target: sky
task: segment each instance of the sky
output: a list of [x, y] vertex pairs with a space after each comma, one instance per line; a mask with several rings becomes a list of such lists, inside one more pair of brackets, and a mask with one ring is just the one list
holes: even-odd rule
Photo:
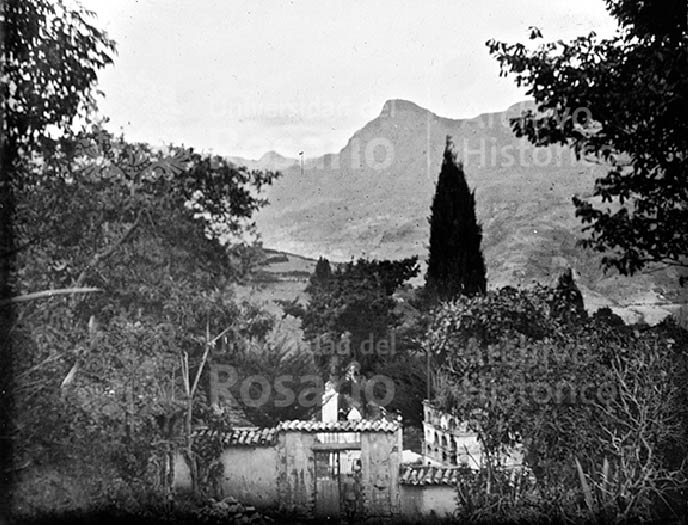
[[592, 29], [602, 36], [612, 35], [616, 27], [604, 8], [604, 0], [400, 0], [392, 1], [328, 0], [81, 0], [84, 5], [98, 14], [96, 24], [119, 44], [115, 64], [100, 72], [99, 85], [106, 95], [99, 105], [114, 131], [123, 130], [127, 139], [159, 145], [166, 143], [183, 144], [207, 152], [256, 159], [270, 149], [294, 158], [303, 150], [308, 157], [339, 151], [355, 131], [379, 115], [386, 99], [408, 99], [446, 118], [470, 118], [484, 112], [498, 111], [527, 98], [523, 89], [518, 89], [511, 78], [499, 77], [499, 66], [489, 54], [485, 42], [492, 37], [507, 42], [526, 42], [531, 24], [540, 27], [546, 40], [566, 39], [588, 34]]

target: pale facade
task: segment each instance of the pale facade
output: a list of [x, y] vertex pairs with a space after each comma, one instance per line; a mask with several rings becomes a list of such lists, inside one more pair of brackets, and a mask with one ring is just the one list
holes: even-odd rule
[[[469, 428], [468, 422], [451, 413], [443, 412], [427, 401], [423, 401], [423, 408], [424, 413], [422, 452], [424, 465], [450, 467], [468, 467], [474, 470], [478, 470], [483, 466], [484, 458], [481, 444], [478, 439], [478, 432]], [[509, 467], [521, 466], [522, 462], [522, 446], [518, 444], [509, 450], [499, 459], [500, 466]]]

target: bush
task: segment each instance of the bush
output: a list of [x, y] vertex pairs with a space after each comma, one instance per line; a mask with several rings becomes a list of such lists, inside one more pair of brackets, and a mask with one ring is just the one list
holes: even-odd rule
[[[574, 315], [576, 293], [558, 294], [556, 290], [539, 287], [532, 291], [501, 290], [480, 298], [463, 298], [440, 309], [428, 334], [428, 345], [442, 359], [438, 398], [445, 408], [476, 415], [474, 425], [487, 452], [494, 454], [512, 446], [515, 434], [522, 437], [526, 461], [536, 477], [537, 508], [545, 514], [554, 509], [566, 519], [589, 519], [601, 517], [606, 521], [624, 522], [633, 520], [676, 519], [688, 511], [685, 497], [688, 485], [688, 362], [686, 333], [670, 320], [655, 327], [619, 325], [604, 315], [588, 316]], [[500, 517], [505, 504], [505, 495], [488, 491], [476, 511]], [[574, 300], [573, 309], [558, 303], [568, 296]]]

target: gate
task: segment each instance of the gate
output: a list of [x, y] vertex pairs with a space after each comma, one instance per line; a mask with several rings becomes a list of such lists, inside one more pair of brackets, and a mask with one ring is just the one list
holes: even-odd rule
[[316, 488], [315, 486], [315, 515], [321, 517], [339, 517], [341, 512], [340, 497], [340, 455], [338, 450], [323, 450], [321, 451], [314, 451]]
[[345, 515], [350, 518], [360, 514], [362, 510], [360, 485], [361, 451], [354, 449], [337, 449], [335, 450], [315, 450], [314, 454], [316, 474], [315, 479], [315, 514], [320, 517], [338, 517]]

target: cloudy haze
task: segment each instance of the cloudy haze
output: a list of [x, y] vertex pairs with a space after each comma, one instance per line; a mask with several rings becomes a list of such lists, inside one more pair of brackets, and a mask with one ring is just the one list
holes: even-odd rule
[[171, 141], [219, 153], [256, 158], [271, 149], [295, 158], [302, 149], [309, 156], [340, 150], [354, 131], [379, 114], [385, 100], [394, 98], [410, 99], [443, 117], [460, 118], [503, 109], [526, 97], [511, 80], [498, 77], [498, 64], [488, 55], [484, 42], [491, 37], [513, 42], [526, 40], [528, 25], [541, 26], [546, 39], [570, 38], [594, 30], [605, 35], [613, 33], [614, 24], [599, 0], [564, 1], [526, 0], [353, 2], [349, 1], [218, 1], [88, 0], [83, 3], [98, 13], [98, 22], [119, 44], [114, 66], [101, 73], [100, 85], [107, 97], [100, 110], [110, 117], [115, 129], [122, 127], [128, 138], [158, 144]]

